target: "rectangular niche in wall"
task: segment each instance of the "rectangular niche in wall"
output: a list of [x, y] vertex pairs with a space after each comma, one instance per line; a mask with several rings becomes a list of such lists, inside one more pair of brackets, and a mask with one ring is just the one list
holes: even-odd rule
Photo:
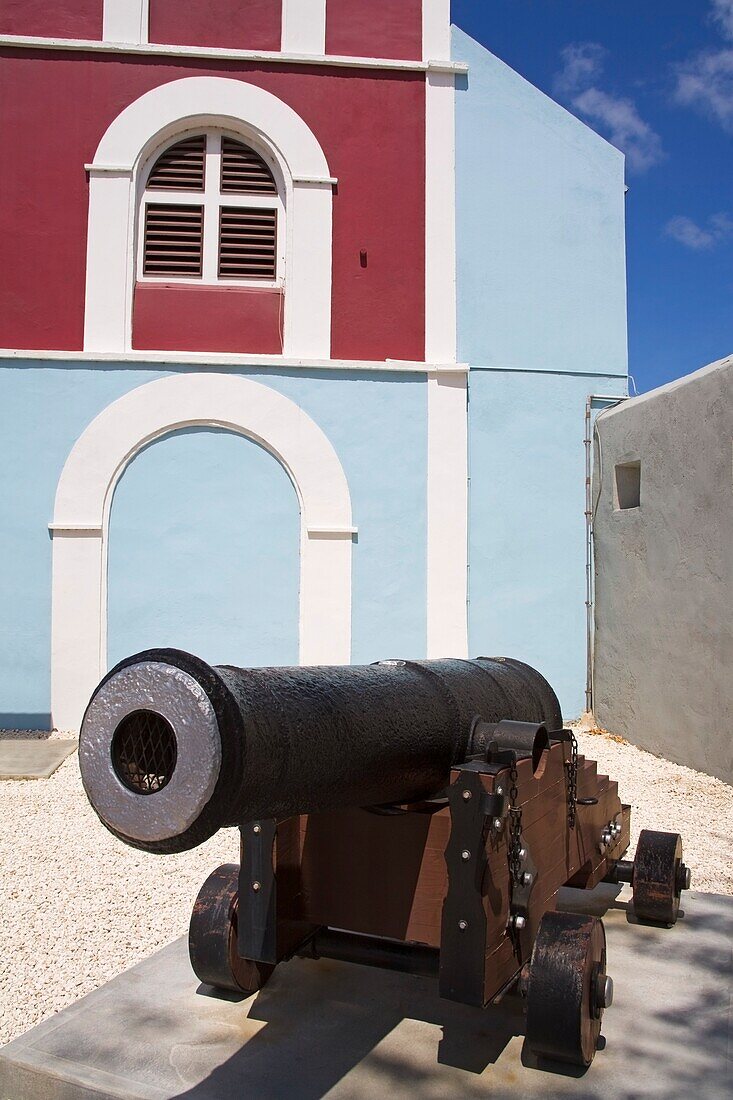
[[641, 461], [635, 461], [615, 465], [615, 509], [622, 510], [640, 507]]

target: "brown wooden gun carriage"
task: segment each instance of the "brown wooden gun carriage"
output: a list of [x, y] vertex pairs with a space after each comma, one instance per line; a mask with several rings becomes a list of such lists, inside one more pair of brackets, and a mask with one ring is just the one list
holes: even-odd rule
[[[591, 890], [599, 881], [631, 882], [637, 918], [670, 925], [677, 919], [681, 891], [690, 885], [679, 835], [642, 831], [633, 863], [623, 859], [630, 842], [630, 808], [620, 802], [617, 785], [578, 753], [573, 732], [561, 728], [557, 700], [546, 682], [527, 666], [503, 661], [390, 662], [353, 669], [242, 670], [210, 667], [179, 651], [152, 651], [124, 662], [101, 684], [86, 713], [80, 744], [82, 775], [91, 801], [107, 826], [131, 844], [160, 852], [192, 847], [222, 825], [239, 825], [242, 862], [219, 867], [205, 882], [194, 905], [189, 938], [192, 967], [202, 983], [249, 994], [261, 988], [279, 963], [295, 955], [338, 959], [437, 976], [441, 996], [483, 1009], [515, 985], [527, 1001], [527, 1042], [537, 1055], [588, 1066], [597, 1048], [603, 1011], [612, 1001], [613, 985], [607, 973], [605, 934], [600, 918], [556, 911], [558, 891], [565, 885]], [[191, 776], [206, 776], [204, 699], [213, 710], [220, 752], [215, 786], [191, 796]], [[174, 827], [163, 795], [187, 768]], [[193, 681], [203, 692], [192, 711], [198, 723], [193, 737], [186, 735], [188, 696]], [[346, 741], [350, 763], [323, 777], [323, 766]], [[109, 785], [109, 758], [118, 784], [137, 799], [123, 797]], [[277, 733], [288, 730], [287, 745], [278, 750]], [[188, 816], [179, 809], [184, 798], [193, 799]], [[244, 762], [233, 750], [245, 742]], [[407, 725], [394, 713], [401, 702]]]

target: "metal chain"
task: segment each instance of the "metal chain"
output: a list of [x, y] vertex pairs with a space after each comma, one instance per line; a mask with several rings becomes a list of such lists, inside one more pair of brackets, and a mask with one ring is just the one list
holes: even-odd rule
[[522, 845], [521, 840], [522, 812], [521, 808], [517, 806], [518, 789], [517, 784], [518, 776], [516, 764], [516, 758], [513, 758], [510, 768], [509, 810], [510, 818], [510, 831], [508, 849], [509, 868], [513, 882], [519, 884], [521, 879], [522, 869], [520, 854]]
[[565, 765], [568, 777], [567, 795], [568, 807], [568, 821], [570, 829], [574, 829], [576, 821], [577, 783], [578, 757], [578, 747], [577, 740], [573, 732], [570, 730], [571, 758]]
[[510, 876], [510, 888], [509, 907], [510, 911], [509, 934], [512, 944], [512, 948], [519, 964], [522, 964], [522, 951], [520, 931], [512, 918], [514, 916], [513, 901], [514, 888], [520, 885], [522, 880], [522, 862], [520, 856], [522, 845], [521, 837], [522, 821], [522, 809], [517, 805], [518, 791], [518, 776], [515, 756], [513, 756], [510, 765], [508, 857]]

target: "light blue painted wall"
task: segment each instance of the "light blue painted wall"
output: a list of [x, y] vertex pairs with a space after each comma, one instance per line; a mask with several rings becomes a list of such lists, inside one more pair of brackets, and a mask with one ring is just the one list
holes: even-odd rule
[[584, 410], [589, 393], [624, 394], [627, 386], [623, 158], [618, 151], [457, 28], [453, 29], [453, 57], [469, 64], [468, 78], [459, 81], [456, 95], [458, 356], [471, 365], [469, 384], [470, 516], [469, 559], [469, 651], [523, 658], [541, 670], [555, 687], [568, 718], [581, 713], [584, 703], [586, 652], [585, 611], [585, 491]]
[[584, 425], [586, 399], [589, 394], [624, 395], [625, 380], [614, 377], [475, 370], [470, 374], [470, 505], [469, 642], [471, 654], [507, 655], [522, 659], [539, 669], [556, 689], [566, 718], [576, 717], [583, 711], [586, 673], [585, 546], [585, 470]]
[[[426, 388], [423, 376], [382, 373], [262, 371], [238, 371], [273, 387], [301, 405], [326, 433], [337, 451], [349, 482], [355, 524], [360, 528], [353, 555], [353, 661], [369, 661], [391, 654], [423, 655], [425, 651], [426, 521]], [[0, 589], [3, 629], [0, 633], [0, 724], [42, 728], [49, 718], [51, 574], [51, 543], [47, 532], [59, 474], [70, 449], [85, 427], [106, 405], [134, 387], [174, 371], [124, 365], [4, 361], [0, 366], [0, 430], [3, 448], [0, 481], [0, 530], [2, 534]], [[207, 491], [211, 456], [200, 469], [186, 456], [193, 494]], [[163, 452], [153, 453], [161, 441], [140, 457], [140, 477], [131, 466], [129, 492], [136, 481], [143, 490], [145, 464], [163, 462]], [[176, 621], [161, 608], [160, 630], [171, 635]], [[247, 471], [232, 472], [231, 491], [241, 488]], [[167, 524], [173, 529], [177, 489], [173, 487]], [[140, 506], [149, 512], [154, 502], [148, 495]], [[123, 480], [119, 501], [124, 507], [127, 493]], [[232, 648], [241, 644], [241, 634], [231, 637]], [[181, 588], [186, 589], [188, 577], [180, 576]]]
[[68, 452], [89, 421], [106, 405], [134, 386], [157, 376], [157, 372], [143, 370], [130, 372], [102, 369], [92, 371], [28, 361], [10, 364], [0, 362], [0, 438], [3, 447], [0, 474], [0, 601], [2, 628], [0, 635], [0, 725], [21, 728], [46, 728], [49, 721], [50, 697], [51, 544], [47, 526], [52, 517], [57, 481]]
[[298, 663], [299, 503], [287, 473], [274, 458], [255, 443], [226, 431], [193, 429], [177, 432], [149, 446], [130, 463], [116, 487], [110, 518], [108, 580], [108, 656], [110, 666], [131, 653], [155, 646], [173, 646], [191, 651], [213, 664], [282, 665]]
[[424, 655], [426, 650], [426, 617], [427, 391], [424, 375], [327, 371], [315, 376], [307, 372], [292, 374], [280, 370], [249, 375], [274, 387], [300, 405], [322, 427], [340, 458], [350, 487], [354, 525], [360, 529], [354, 548], [352, 583], [352, 662], [363, 663], [394, 655]]
[[623, 373], [627, 370], [623, 155], [456, 27], [453, 29], [453, 57], [469, 63], [468, 77], [459, 78], [456, 91], [458, 358], [482, 366]]

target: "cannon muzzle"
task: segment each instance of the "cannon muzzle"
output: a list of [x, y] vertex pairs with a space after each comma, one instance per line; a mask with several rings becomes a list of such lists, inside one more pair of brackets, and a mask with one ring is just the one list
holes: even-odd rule
[[122, 661], [101, 681], [87, 708], [80, 733], [79, 754], [82, 779], [89, 800], [105, 826], [129, 845], [154, 852], [179, 852], [197, 846], [221, 828], [259, 819], [281, 818], [345, 807], [373, 806], [428, 798], [447, 783], [450, 767], [471, 755], [476, 725], [506, 720], [542, 723], [552, 732], [563, 724], [557, 698], [545, 678], [524, 663], [504, 658], [478, 658], [474, 660], [385, 661], [370, 665], [243, 669], [210, 665], [180, 650], [148, 650]]

